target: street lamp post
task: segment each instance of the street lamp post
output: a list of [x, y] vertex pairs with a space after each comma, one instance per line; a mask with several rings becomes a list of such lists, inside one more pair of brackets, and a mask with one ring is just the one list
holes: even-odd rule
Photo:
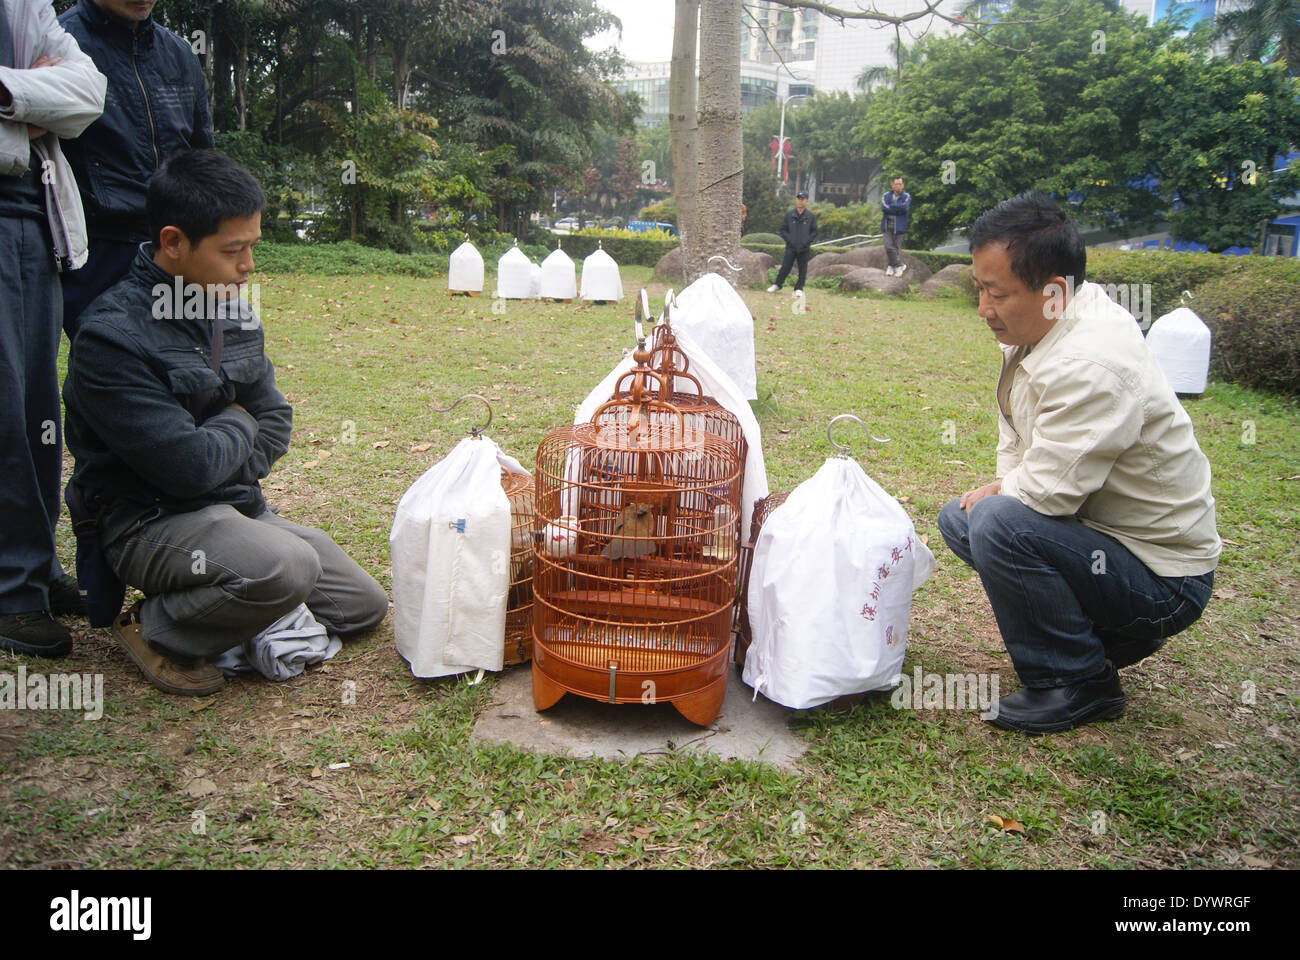
[[778, 138], [778, 155], [777, 180], [781, 180], [784, 170], [785, 159], [784, 148], [786, 140], [784, 133], [784, 124], [786, 107], [791, 100], [798, 99], [806, 99], [808, 95], [791, 95], [783, 99], [780, 124], [780, 130]]

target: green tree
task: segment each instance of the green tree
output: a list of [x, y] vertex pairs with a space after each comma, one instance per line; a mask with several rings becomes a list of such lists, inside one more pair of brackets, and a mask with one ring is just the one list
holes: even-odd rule
[[1164, 23], [1148, 29], [1139, 18], [1104, 0], [1018, 0], [1006, 19], [986, 29], [988, 43], [960, 35], [927, 42], [926, 57], [904, 85], [875, 92], [858, 134], [865, 153], [882, 157], [886, 174], [902, 173], [915, 200], [908, 241], [919, 246], [938, 243], [1004, 198], [1035, 187], [1075, 201], [1079, 217], [1109, 226], [1153, 224], [1161, 199], [1141, 184], [1151, 169], [1150, 155], [1137, 135], [1141, 122], [1156, 106], [1148, 95], [1151, 60], [1173, 36], [1173, 27]]
[[1233, 245], [1252, 245], [1260, 236], [1260, 225], [1282, 213], [1282, 200], [1300, 189], [1300, 163], [1274, 174], [1277, 155], [1286, 153], [1300, 123], [1300, 79], [1287, 79], [1280, 64], [1269, 66], [1249, 61], [1235, 65], [1219, 59], [1207, 63], [1197, 52], [1162, 50], [1152, 65], [1151, 102], [1160, 104], [1140, 122], [1140, 142], [1150, 158], [1174, 237], [1204, 243], [1215, 253]]

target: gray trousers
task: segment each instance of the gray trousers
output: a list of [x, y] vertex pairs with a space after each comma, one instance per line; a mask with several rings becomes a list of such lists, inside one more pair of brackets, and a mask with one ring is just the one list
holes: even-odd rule
[[899, 250], [899, 234], [892, 231], [885, 231], [883, 235], [883, 242], [890, 267], [897, 267], [903, 264]]
[[109, 563], [125, 583], [138, 588], [147, 595], [140, 617], [145, 640], [183, 656], [212, 658], [247, 641], [302, 603], [330, 632], [344, 634], [375, 627], [388, 612], [388, 600], [384, 590], [323, 531], [290, 522], [269, 511], [250, 519], [228, 505], [214, 505], [190, 513], [165, 515], [121, 536], [104, 550]]
[[57, 361], [60, 337], [61, 291], [47, 226], [35, 218], [0, 215], [0, 485], [0, 616], [48, 609], [48, 583], [62, 572], [54, 553], [54, 530], [59, 516], [62, 444]]

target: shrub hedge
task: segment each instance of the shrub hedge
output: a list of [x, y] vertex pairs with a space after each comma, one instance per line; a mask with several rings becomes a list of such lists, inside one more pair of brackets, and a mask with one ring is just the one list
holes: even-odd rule
[[1212, 330], [1211, 373], [1217, 378], [1300, 397], [1300, 260], [1256, 257], [1227, 258], [1231, 267], [1193, 290], [1194, 298], [1188, 304]]

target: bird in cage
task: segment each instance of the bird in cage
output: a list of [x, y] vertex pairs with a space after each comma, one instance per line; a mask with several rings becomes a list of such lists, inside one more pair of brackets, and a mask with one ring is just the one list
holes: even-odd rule
[[653, 536], [656, 520], [653, 509], [648, 503], [629, 502], [622, 509], [613, 531], [614, 537], [602, 550], [602, 556], [612, 560], [616, 560], [648, 556], [654, 553], [657, 545], [649, 538]]

